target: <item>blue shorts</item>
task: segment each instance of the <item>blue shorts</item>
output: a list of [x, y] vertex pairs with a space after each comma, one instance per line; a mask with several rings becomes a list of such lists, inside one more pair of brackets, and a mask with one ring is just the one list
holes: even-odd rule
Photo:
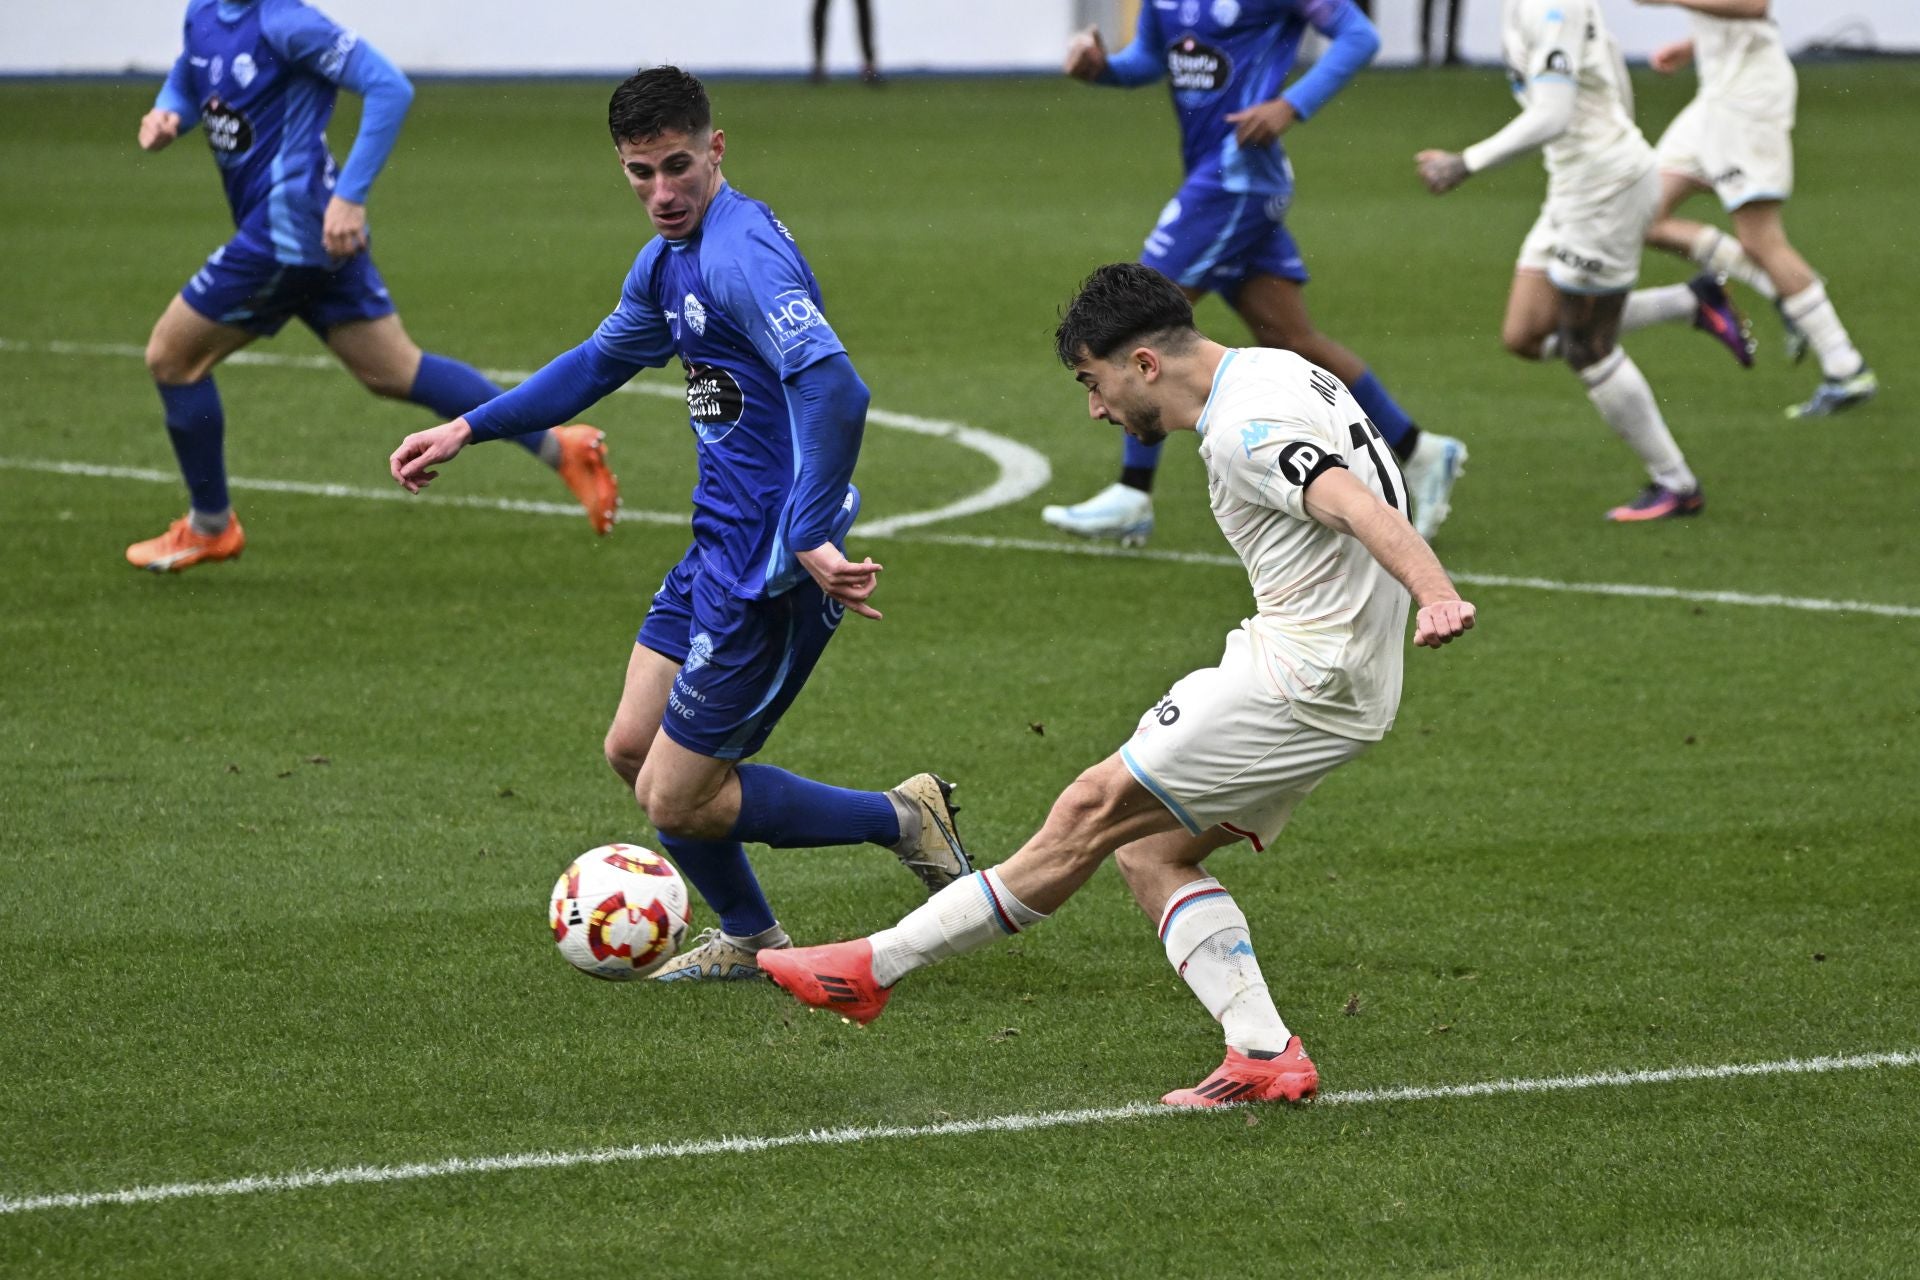
[[1310, 278], [1297, 245], [1283, 221], [1292, 195], [1237, 194], [1189, 183], [1165, 206], [1154, 230], [1148, 235], [1139, 261], [1165, 275], [1184, 288], [1216, 292], [1231, 302], [1245, 283], [1254, 276], [1267, 274], [1303, 284]]
[[[673, 742], [713, 759], [736, 760], [755, 755], [799, 693], [844, 617], [845, 607], [825, 593], [810, 577], [775, 597], [743, 600], [704, 568], [696, 543], [667, 574], [636, 637], [636, 643], [680, 663], [663, 715], [662, 727]], [[831, 541], [840, 548], [859, 508], [857, 490]]]
[[258, 336], [273, 336], [295, 315], [322, 338], [336, 326], [391, 315], [396, 310], [386, 285], [366, 248], [336, 267], [298, 266], [277, 262], [270, 245], [243, 231], [212, 254], [181, 291], [180, 297], [198, 313], [217, 323], [238, 327]]

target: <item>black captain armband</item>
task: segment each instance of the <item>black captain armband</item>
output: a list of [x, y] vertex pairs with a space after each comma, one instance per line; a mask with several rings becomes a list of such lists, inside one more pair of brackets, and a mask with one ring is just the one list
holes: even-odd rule
[[1275, 471], [1288, 482], [1303, 490], [1326, 471], [1337, 468], [1346, 468], [1343, 456], [1328, 451], [1322, 446], [1303, 441], [1296, 441], [1281, 447]]

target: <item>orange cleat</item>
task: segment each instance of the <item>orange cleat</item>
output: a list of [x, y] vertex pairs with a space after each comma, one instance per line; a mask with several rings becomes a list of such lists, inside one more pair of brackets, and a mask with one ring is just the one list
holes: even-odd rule
[[864, 1026], [880, 1016], [891, 995], [891, 987], [880, 987], [872, 974], [872, 944], [864, 939], [813, 947], [761, 951], [757, 957], [761, 970], [782, 988], [809, 1007], [837, 1012], [846, 1020]]
[[1318, 1078], [1313, 1062], [1305, 1054], [1298, 1036], [1293, 1036], [1278, 1056], [1260, 1059], [1229, 1047], [1223, 1064], [1196, 1087], [1168, 1092], [1161, 1101], [1168, 1106], [1207, 1107], [1258, 1101], [1300, 1101], [1310, 1098], [1317, 1092]]
[[203, 562], [221, 561], [238, 558], [245, 546], [245, 533], [236, 515], [230, 515], [226, 528], [216, 535], [203, 535], [193, 530], [190, 515], [176, 519], [161, 536], [132, 544], [126, 548], [126, 558], [133, 566], [155, 572], [179, 572]]
[[584, 423], [551, 429], [559, 443], [561, 452], [558, 474], [585, 509], [596, 533], [603, 536], [611, 531], [619, 503], [618, 482], [607, 463], [604, 433]]

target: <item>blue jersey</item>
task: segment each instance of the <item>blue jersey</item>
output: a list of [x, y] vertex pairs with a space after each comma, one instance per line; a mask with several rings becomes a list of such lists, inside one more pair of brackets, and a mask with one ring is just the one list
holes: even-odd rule
[[[301, 0], [191, 0], [185, 18], [185, 48], [157, 104], [182, 115], [182, 128], [201, 123], [219, 169], [236, 227], [272, 247], [274, 258], [289, 265], [318, 266], [331, 262], [321, 243], [322, 219], [339, 177], [325, 136], [341, 83], [360, 90], [372, 62], [405, 90], [405, 82], [351, 30], [341, 27]], [[364, 203], [372, 172], [342, 186], [340, 195]], [[375, 172], [385, 157], [385, 147], [369, 159]]]
[[[1279, 142], [1243, 149], [1227, 116], [1284, 95], [1301, 118], [1310, 117], [1379, 47], [1370, 23], [1345, 0], [1148, 0], [1142, 5], [1134, 42], [1111, 58], [1105, 82], [1131, 86], [1167, 78], [1182, 135], [1183, 160], [1189, 183], [1245, 194], [1284, 195], [1291, 191], [1292, 173]], [[1321, 66], [1281, 94], [1308, 23], [1336, 39]]]
[[599, 327], [592, 341], [610, 360], [632, 366], [658, 367], [677, 354], [685, 372], [690, 423], [696, 437], [698, 466], [692, 525], [702, 566], [737, 596], [751, 599], [778, 594], [806, 577], [789, 540], [803, 483], [795, 423], [783, 380], [846, 350], [825, 318], [819, 284], [789, 233], [766, 205], [722, 185], [696, 232], [681, 241], [656, 237], [642, 249], [626, 281], [619, 306]]

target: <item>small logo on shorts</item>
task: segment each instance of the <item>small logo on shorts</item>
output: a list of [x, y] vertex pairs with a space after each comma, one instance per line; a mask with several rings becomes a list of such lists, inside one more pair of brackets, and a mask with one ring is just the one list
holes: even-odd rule
[[694, 673], [709, 663], [712, 650], [712, 641], [709, 633], [702, 632], [693, 637], [690, 643], [688, 655], [682, 666], [682, 674]]
[[1175, 198], [1169, 200], [1161, 212], [1156, 223], [1156, 227], [1167, 227], [1177, 220], [1181, 216], [1182, 208], [1179, 199]]

